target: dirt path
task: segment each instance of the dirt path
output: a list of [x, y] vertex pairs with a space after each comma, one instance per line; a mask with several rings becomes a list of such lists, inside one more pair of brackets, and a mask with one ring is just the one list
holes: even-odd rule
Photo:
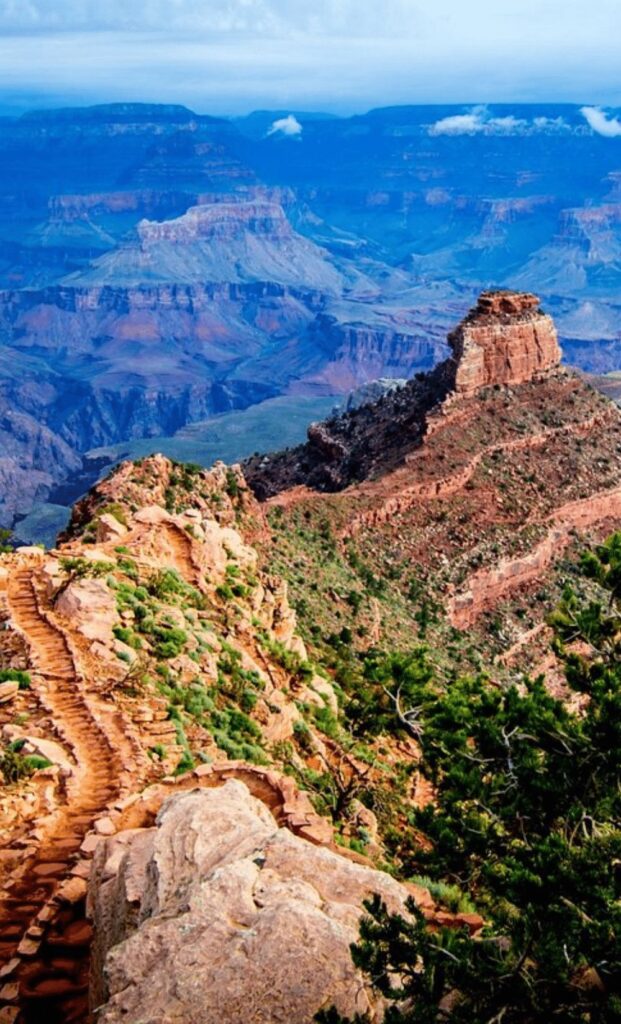
[[[123, 765], [114, 737], [94, 716], [77, 663], [62, 629], [53, 622], [37, 594], [34, 569], [21, 569], [11, 577], [8, 596], [12, 619], [29, 644], [33, 688], [69, 746], [77, 767], [67, 786], [66, 800], [45, 823], [37, 845], [28, 849], [18, 873], [10, 878], [0, 894], [0, 970], [0, 1008], [5, 1007], [3, 1021], [67, 1023], [87, 1020], [88, 949], [90, 934], [79, 892], [83, 887], [76, 876], [77, 899], [60, 898], [58, 890], [74, 868], [84, 836], [94, 820], [119, 794]], [[19, 1006], [19, 1015], [10, 1009]]]
[[166, 528], [173, 558], [174, 566], [185, 581], [193, 586], [200, 588], [202, 582], [200, 570], [196, 564], [193, 557], [192, 540], [182, 527], [172, 523], [166, 523]]

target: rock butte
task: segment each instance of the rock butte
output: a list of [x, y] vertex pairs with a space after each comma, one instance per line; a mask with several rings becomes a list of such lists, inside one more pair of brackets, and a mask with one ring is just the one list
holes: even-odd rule
[[537, 296], [527, 293], [497, 291], [483, 293], [474, 308], [456, 330], [450, 333], [448, 339], [452, 349], [455, 366], [454, 389], [461, 394], [474, 394], [479, 388], [496, 385], [518, 385], [534, 378], [541, 373], [554, 368], [560, 363], [561, 353], [552, 317], [541, 312]]
[[[383, 557], [398, 564], [404, 574], [415, 571], [458, 629], [471, 629], [482, 614], [541, 583], [563, 551], [581, 536], [583, 544], [614, 529], [620, 521], [621, 416], [617, 407], [594, 391], [581, 376], [559, 365], [561, 355], [553, 320], [541, 310], [535, 294], [506, 291], [483, 292], [474, 308], [450, 335], [451, 358], [376, 401], [308, 428], [308, 443], [290, 451], [247, 460], [243, 472], [258, 497], [286, 510], [298, 506], [309, 520], [330, 518], [341, 541], [353, 540], [374, 562]], [[514, 643], [523, 631], [516, 622]]]
[[307, 444], [283, 455], [249, 459], [244, 465], [245, 475], [260, 499], [269, 497], [291, 486], [305, 484], [323, 491], [337, 491], [350, 484], [391, 468], [409, 451], [421, 444], [435, 414], [448, 410], [451, 401], [475, 396], [486, 388], [512, 387], [544, 379], [559, 368], [561, 352], [552, 318], [540, 310], [538, 297], [529, 293], [490, 291], [481, 294], [477, 304], [448, 338], [453, 354], [433, 370], [384, 395], [375, 405], [364, 405], [337, 419], [309, 426]]

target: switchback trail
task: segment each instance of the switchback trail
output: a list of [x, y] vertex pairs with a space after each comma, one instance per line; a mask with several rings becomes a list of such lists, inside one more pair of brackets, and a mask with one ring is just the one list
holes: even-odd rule
[[[36, 568], [30, 567], [15, 572], [10, 579], [8, 597], [12, 620], [30, 646], [30, 666], [33, 689], [69, 748], [76, 765], [66, 788], [66, 797], [43, 826], [38, 842], [27, 848], [20, 868], [7, 882], [0, 893], [0, 1020], [22, 1024], [71, 1024], [87, 1020], [88, 951], [91, 931], [84, 917], [84, 884], [79, 874], [80, 847], [95, 818], [118, 797], [123, 769], [122, 752], [127, 743], [119, 723], [112, 733], [108, 719], [105, 726], [94, 716], [76, 658], [65, 633], [53, 620], [36, 588]], [[63, 896], [62, 883], [73, 877], [73, 882]]]

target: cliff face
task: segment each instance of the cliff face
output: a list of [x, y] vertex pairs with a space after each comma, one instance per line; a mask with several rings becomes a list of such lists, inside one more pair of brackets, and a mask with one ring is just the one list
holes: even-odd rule
[[[142, 437], [169, 435], [188, 424], [221, 412], [243, 408], [292, 389], [303, 394], [336, 394], [381, 373], [386, 366], [397, 376], [409, 376], [418, 365], [431, 365], [444, 347], [421, 336], [414, 316], [398, 323], [369, 308], [375, 322], [373, 328], [348, 320], [360, 310], [339, 310], [340, 320], [324, 313], [331, 300], [325, 289], [336, 280], [334, 268], [322, 262], [318, 249], [293, 234], [280, 212], [275, 229], [285, 233], [285, 241], [267, 233], [259, 236], [243, 211], [258, 205], [237, 203], [233, 218], [230, 203], [221, 218], [206, 207], [200, 230], [238, 233], [237, 243], [216, 236], [153, 242], [167, 252], [154, 260], [160, 270], [168, 256], [185, 262], [189, 250], [198, 245], [201, 259], [211, 260], [207, 278], [218, 278], [222, 283], [150, 284], [74, 284], [0, 293], [0, 409], [5, 409], [5, 488], [0, 495], [0, 523], [11, 526], [15, 511], [28, 512], [33, 500], [45, 500], [50, 488], [74, 476], [81, 463], [80, 454], [93, 448]], [[49, 445], [29, 441], [17, 423], [34, 416], [40, 430], [49, 431]], [[21, 491], [15, 482], [31, 470], [40, 475]], [[252, 269], [269, 280], [251, 281]], [[298, 284], [281, 284], [285, 267], [285, 278]]]
[[331, 261], [327, 252], [294, 231], [281, 206], [265, 200], [243, 201], [217, 202], [189, 207], [180, 217], [159, 222], [142, 219], [137, 226], [138, 242], [125, 244], [96, 259], [87, 270], [68, 276], [64, 283], [94, 285], [98, 284], [144, 286], [154, 282], [183, 284], [208, 282], [213, 283], [266, 282], [335, 294], [343, 291], [346, 282]]
[[501, 385], [517, 385], [531, 380], [560, 364], [561, 352], [552, 318], [539, 310], [539, 297], [525, 293], [502, 292], [482, 293], [476, 306], [458, 328], [448, 336], [455, 365], [455, 391], [461, 394], [472, 394], [482, 387]]

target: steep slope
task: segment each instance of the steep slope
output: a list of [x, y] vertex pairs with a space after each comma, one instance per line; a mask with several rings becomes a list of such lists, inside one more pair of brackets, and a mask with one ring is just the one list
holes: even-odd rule
[[[545, 616], [573, 569], [568, 554], [621, 523], [621, 413], [578, 376], [560, 367], [555, 327], [531, 294], [488, 292], [449, 338], [452, 355], [434, 371], [311, 431], [308, 445], [246, 464], [247, 479], [268, 502], [258, 503], [240, 469], [219, 464], [209, 471], [156, 456], [123, 464], [76, 505], [69, 528], [53, 552], [31, 549], [0, 555], [0, 768], [7, 784], [0, 792], [0, 995], [8, 1022], [86, 1022], [90, 970], [92, 1007], [106, 1004], [103, 1019], [136, 1021], [147, 1005], [154, 1022], [173, 998], [181, 1016], [216, 1013], [209, 983], [201, 989], [199, 1010], [188, 982], [188, 962], [220, 935], [227, 964], [245, 949], [249, 969], [239, 975], [240, 1019], [259, 1020], [272, 999], [296, 1024], [329, 1003], [380, 1011], [346, 957], [364, 897], [377, 885], [400, 908], [408, 890], [431, 921], [480, 929], [483, 920], [440, 892], [432, 897], [422, 882], [407, 890], [370, 869], [388, 863], [395, 874], [411, 878], [427, 839], [410, 826], [410, 811], [433, 800], [433, 789], [420, 772], [416, 709], [404, 706], [395, 652], [418, 677], [450, 682], [456, 672], [492, 665], [493, 681], [516, 680], [547, 656]], [[265, 993], [256, 975], [258, 946], [246, 943], [253, 926], [267, 938], [259, 945], [287, 979], [294, 968], [304, 981], [292, 1003]], [[301, 924], [291, 961], [281, 914]], [[317, 977], [317, 956], [341, 967]], [[322, 878], [343, 886], [328, 902]], [[165, 944], [166, 969], [151, 956]], [[224, 822], [231, 842], [224, 853]]]
[[[132, 907], [132, 882], [125, 893], [124, 850], [143, 857], [158, 811], [190, 790], [224, 788], [216, 801], [195, 804], [197, 815], [239, 817], [234, 845], [239, 871], [249, 842], [256, 847], [257, 831], [245, 831], [251, 817], [267, 825], [265, 855], [282, 874], [275, 888], [289, 893], [287, 914], [301, 915], [316, 946], [342, 966], [322, 984], [310, 984], [317, 963], [307, 948], [308, 993], [292, 1003], [294, 1018], [302, 1022], [308, 1000], [316, 1009], [336, 998], [344, 1005], [375, 1005], [370, 991], [357, 1004], [359, 977], [345, 968], [363, 897], [377, 884], [399, 905], [412, 893], [429, 917], [455, 919], [419, 885], [406, 890], [370, 869], [399, 850], [386, 844], [375, 812], [360, 799], [377, 786], [388, 802], [380, 814], [387, 830], [397, 833], [409, 805], [423, 794], [417, 771], [405, 783], [391, 775], [393, 762], [417, 752], [408, 736], [356, 739], [348, 730], [327, 667], [309, 661], [282, 578], [260, 567], [256, 547], [268, 542], [268, 523], [238, 469], [218, 464], [209, 472], [156, 457], [122, 465], [76, 506], [71, 523], [57, 550], [24, 549], [0, 555], [0, 767], [6, 785], [0, 787], [0, 991], [4, 1019], [21, 1024], [86, 1022], [92, 950], [91, 1005], [99, 1005], [113, 995], [110, 1020], [136, 984], [151, 984], [137, 960], [135, 981], [112, 980], [113, 947], [129, 940], [139, 923]], [[319, 867], [344, 886], [342, 897], [318, 916], [313, 909], [323, 889], [304, 895], [304, 885]], [[271, 947], [287, 975], [295, 966], [284, 959], [279, 927]], [[188, 885], [200, 884], [206, 866], [200, 858], [187, 877]], [[94, 938], [85, 903], [88, 876], [93, 878], [88, 911], [95, 925]], [[482, 919], [466, 915], [459, 923], [478, 929]], [[113, 887], [114, 863], [122, 873]]]
[[[281, 822], [307, 840], [334, 848], [332, 830], [294, 786], [259, 766], [283, 765], [284, 750], [303, 775], [304, 756], [329, 761], [346, 756], [330, 739], [322, 740], [311, 713], [337, 707], [331, 684], [308, 664], [282, 581], [256, 570], [257, 556], [238, 531], [259, 538], [266, 525], [240, 474], [221, 465], [208, 473], [155, 457], [139, 464], [126, 463], [76, 508], [69, 534], [57, 552], [28, 549], [0, 556], [0, 610], [2, 617], [0, 664], [10, 682], [0, 690], [0, 769], [13, 785], [0, 789], [1, 854], [0, 863], [0, 998], [10, 1021], [85, 1021], [90, 930], [84, 916], [85, 880], [98, 838], [126, 826], [123, 809], [140, 819], [135, 796], [149, 783], [175, 771], [180, 789], [238, 778], [270, 806], [282, 806]], [[146, 790], [145, 811], [149, 800], [161, 803], [166, 791]], [[22, 756], [32, 750], [45, 759], [31, 763]], [[304, 739], [297, 754], [292, 743], [298, 734]], [[203, 759], [205, 772], [190, 772]]]
[[518, 386], [557, 369], [561, 355], [552, 319], [540, 311], [538, 297], [524, 293], [490, 292], [481, 295], [476, 306], [457, 329], [449, 334], [448, 341], [453, 354], [428, 374], [419, 374], [402, 388], [340, 417], [309, 427], [308, 444], [281, 455], [259, 456], [244, 465], [246, 477], [260, 497], [272, 496], [288, 486], [304, 483], [322, 490], [339, 490], [358, 479], [375, 477], [406, 461], [409, 454], [421, 444], [428, 429], [428, 414], [446, 414], [456, 399], [473, 397], [480, 389]]
[[[16, 414], [5, 419], [7, 445], [4, 492], [0, 498], [0, 523], [11, 525], [16, 512], [27, 513], [35, 500], [44, 500], [54, 485], [81, 478], [82, 454], [97, 447], [150, 436], [169, 436], [188, 424], [293, 391], [308, 395], [338, 394], [388, 370], [396, 375], [410, 375], [419, 365], [432, 366], [444, 347], [426, 333], [412, 295], [385, 305], [375, 278], [384, 271], [374, 264], [365, 275], [350, 261], [340, 261], [293, 229], [278, 199], [286, 196], [255, 189], [229, 198], [206, 193], [186, 199], [197, 203], [178, 216], [160, 221], [141, 219], [136, 225], [138, 240], [117, 238], [113, 247], [54, 286], [0, 292], [0, 339], [7, 368], [0, 371], [0, 397]], [[102, 208], [108, 218], [137, 218], [140, 211], [158, 209], [158, 197], [144, 191], [140, 195], [118, 194], [66, 197], [54, 207], [64, 223], [74, 223]], [[39, 445], [18, 423], [34, 413], [49, 433], [48, 443]], [[170, 203], [179, 205], [179, 194], [169, 193]], [[26, 480], [27, 487], [18, 493], [19, 480]]]
[[[621, 419], [617, 407], [592, 390], [585, 380], [558, 365], [560, 354], [553, 325], [533, 296], [513, 293], [487, 293], [449, 339], [454, 355], [441, 366], [375, 403], [310, 428], [308, 443], [289, 452], [250, 459], [243, 469], [257, 496], [268, 501], [276, 540], [269, 554], [290, 579], [294, 595], [323, 626], [324, 635], [342, 628], [376, 629], [378, 614], [382, 628], [404, 639], [410, 630], [421, 637], [434, 630], [453, 639], [471, 665], [474, 647], [499, 654], [508, 638], [512, 644], [542, 621], [558, 590], [550, 584], [565, 549], [615, 526], [621, 514]], [[332, 558], [319, 555], [320, 535], [333, 538]], [[459, 640], [455, 630], [475, 629], [468, 639]], [[355, 616], [346, 597], [357, 592]], [[301, 572], [291, 570], [296, 547], [302, 549], [296, 558]], [[502, 612], [502, 636], [493, 621]], [[321, 599], [326, 590], [334, 596], [328, 603]], [[302, 524], [307, 542], [298, 538]]]

